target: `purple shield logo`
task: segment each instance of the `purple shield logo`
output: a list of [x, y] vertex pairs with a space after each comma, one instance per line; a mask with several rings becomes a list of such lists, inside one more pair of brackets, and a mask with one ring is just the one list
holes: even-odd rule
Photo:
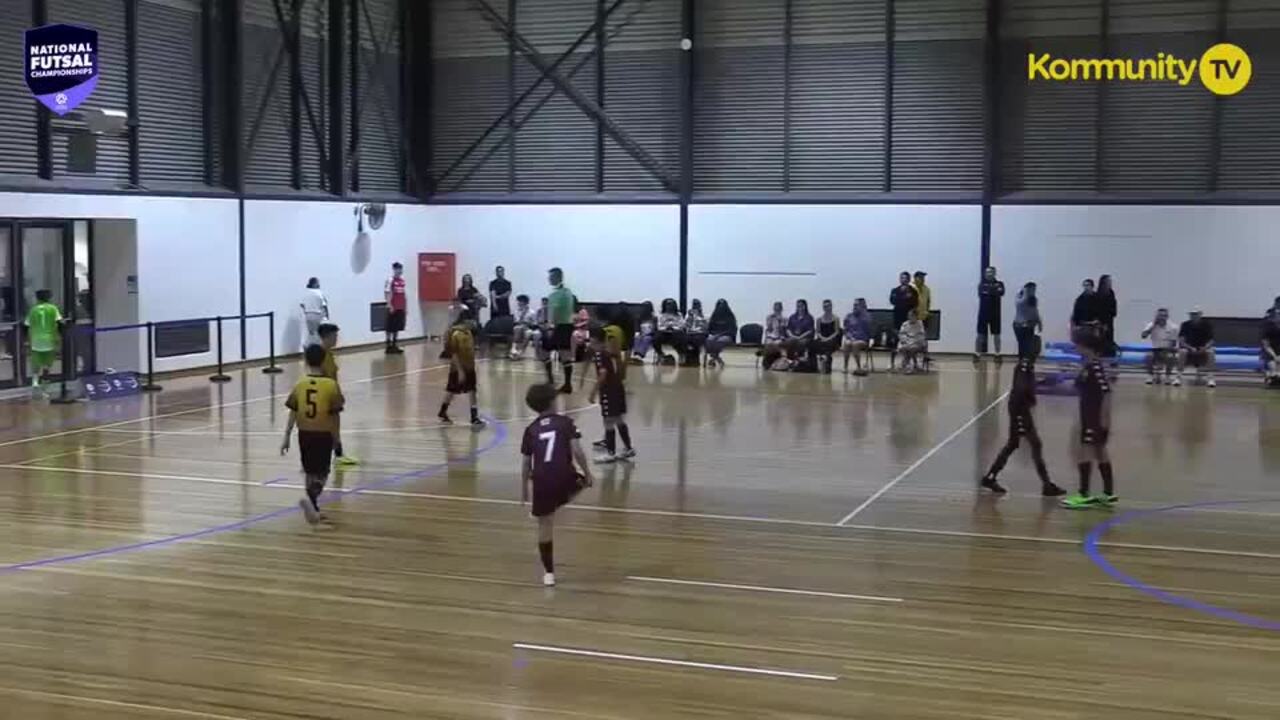
[[58, 115], [64, 115], [77, 107], [86, 100], [96, 87], [98, 79], [98, 33], [94, 29], [64, 24], [53, 24], [27, 30], [25, 34], [24, 78], [34, 97]]

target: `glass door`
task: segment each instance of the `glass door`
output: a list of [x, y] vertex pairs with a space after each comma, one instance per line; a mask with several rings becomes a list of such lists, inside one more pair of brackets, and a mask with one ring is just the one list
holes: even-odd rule
[[15, 264], [13, 258], [15, 223], [0, 220], [0, 388], [16, 387], [18, 376], [18, 362], [21, 346], [17, 314], [18, 310], [18, 284]]
[[[73, 291], [74, 279], [72, 264], [74, 249], [72, 245], [72, 223], [68, 221], [38, 222], [18, 222], [18, 275], [20, 282], [18, 320], [25, 323], [29, 313], [43, 298], [57, 306], [64, 317], [73, 318], [77, 301]], [[28, 328], [24, 328], [24, 338], [30, 350], [52, 352], [52, 365], [48, 370], [49, 379], [58, 378], [63, 371], [63, 358], [61, 337], [56, 338], [51, 350], [46, 350], [48, 339], [39, 337]], [[28, 358], [20, 358], [21, 382], [28, 385], [31, 381], [32, 369]]]

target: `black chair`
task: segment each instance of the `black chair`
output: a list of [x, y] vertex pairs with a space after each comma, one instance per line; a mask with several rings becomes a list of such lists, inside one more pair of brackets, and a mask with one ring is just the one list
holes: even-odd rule
[[744, 346], [758, 346], [762, 344], [763, 334], [763, 327], [759, 324], [751, 323], [741, 326], [739, 332], [740, 344]]
[[483, 335], [485, 341], [489, 344], [491, 352], [500, 344], [505, 344], [509, 353], [514, 334], [514, 317], [507, 315], [490, 319], [484, 326]]

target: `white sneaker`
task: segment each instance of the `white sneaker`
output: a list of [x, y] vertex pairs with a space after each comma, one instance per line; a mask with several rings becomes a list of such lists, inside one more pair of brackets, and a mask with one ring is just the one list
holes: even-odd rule
[[633, 460], [636, 456], [636, 451], [633, 449], [626, 449], [616, 457], [619, 460]]
[[1182, 384], [1182, 379], [1179, 377], [1173, 377], [1169, 384], [1175, 387], [1180, 387]]
[[299, 505], [308, 523], [312, 525], [318, 524], [321, 520], [321, 516], [308, 498], [305, 497], [299, 500]]
[[554, 573], [544, 573], [542, 582], [544, 586], [551, 587], [555, 586], [556, 582]]
[[613, 464], [618, 461], [618, 457], [614, 454], [605, 454], [598, 457], [594, 460], [596, 464]]
[[1151, 385], [1157, 383], [1158, 381], [1157, 379], [1151, 376], [1147, 376], [1149, 377], [1145, 379], [1144, 384]]
[[1210, 388], [1214, 388], [1216, 387], [1216, 383], [1215, 379], [1211, 378], [1209, 378], [1206, 383], [1206, 386]]

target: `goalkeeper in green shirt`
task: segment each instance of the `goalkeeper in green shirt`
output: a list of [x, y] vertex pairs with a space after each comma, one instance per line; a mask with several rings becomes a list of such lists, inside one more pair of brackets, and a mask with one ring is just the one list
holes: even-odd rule
[[60, 331], [63, 317], [58, 307], [51, 302], [52, 294], [49, 290], [38, 290], [36, 294], [36, 304], [30, 309], [24, 323], [27, 327], [30, 356], [30, 371], [33, 389], [38, 389], [42, 378], [49, 372], [56, 358], [60, 342]]

